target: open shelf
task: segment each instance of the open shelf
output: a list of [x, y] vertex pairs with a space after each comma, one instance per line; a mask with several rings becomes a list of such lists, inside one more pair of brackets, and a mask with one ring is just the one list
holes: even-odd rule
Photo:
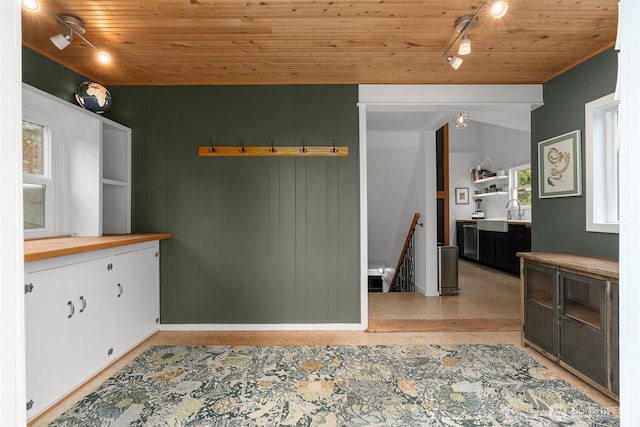
[[499, 181], [503, 180], [508, 179], [508, 176], [504, 175], [498, 175], [500, 176], [495, 176], [487, 178], [484, 178], [473, 182], [474, 184], [479, 185], [490, 183], [495, 181]]
[[474, 199], [487, 197], [491, 197], [501, 195], [508, 195], [508, 192], [489, 192], [485, 193], [477, 194], [472, 195], [473, 200]]

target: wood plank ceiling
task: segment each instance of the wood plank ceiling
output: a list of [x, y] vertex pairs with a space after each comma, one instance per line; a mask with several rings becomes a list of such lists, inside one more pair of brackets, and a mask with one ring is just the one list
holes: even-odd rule
[[[104, 84], [119, 85], [267, 84], [442, 83], [541, 83], [615, 44], [618, 0], [508, 0], [509, 10], [504, 19], [492, 20], [485, 7], [479, 15], [479, 25], [471, 32], [472, 52], [456, 72], [446, 62], [442, 54], [455, 37], [454, 22], [459, 16], [474, 13], [483, 0], [263, 0], [41, 0], [42, 9], [36, 13], [23, 10], [23, 44], [65, 66]], [[99, 48], [110, 52], [113, 61], [105, 66], [97, 62], [92, 48], [76, 37], [70, 46], [60, 52], [48, 38], [61, 32], [53, 16], [47, 12], [74, 15], [84, 20], [87, 39]]]

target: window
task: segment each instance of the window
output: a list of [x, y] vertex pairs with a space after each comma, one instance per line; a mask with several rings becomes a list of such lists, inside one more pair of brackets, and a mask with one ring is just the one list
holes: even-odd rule
[[531, 206], [531, 168], [530, 164], [526, 164], [509, 169], [510, 195], [510, 199], [517, 199], [520, 203], [521, 207]]
[[23, 121], [23, 137], [22, 141], [23, 159], [23, 207], [25, 236], [36, 237], [49, 234], [51, 230], [51, 204], [52, 184], [50, 167], [51, 163], [50, 144], [50, 133], [46, 127], [29, 121]]
[[601, 98], [585, 104], [586, 150], [586, 188], [587, 218], [586, 225], [587, 231], [613, 233], [618, 233], [619, 227], [619, 193], [618, 168], [619, 164], [618, 115], [618, 102], [611, 94]]

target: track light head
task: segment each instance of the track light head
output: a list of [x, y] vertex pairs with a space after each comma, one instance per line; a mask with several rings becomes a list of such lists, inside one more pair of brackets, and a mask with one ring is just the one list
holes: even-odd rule
[[72, 33], [68, 33], [70, 34], [58, 34], [51, 37], [50, 38], [51, 42], [60, 50], [64, 49], [70, 44], [73, 39], [72, 37]]
[[447, 61], [450, 66], [455, 70], [456, 70], [460, 67], [463, 62], [464, 61], [460, 58], [456, 56], [450, 55], [447, 56]]
[[468, 33], [465, 33], [461, 41], [459, 46], [458, 53], [460, 55], [467, 55], [471, 53], [471, 43], [470, 38]]

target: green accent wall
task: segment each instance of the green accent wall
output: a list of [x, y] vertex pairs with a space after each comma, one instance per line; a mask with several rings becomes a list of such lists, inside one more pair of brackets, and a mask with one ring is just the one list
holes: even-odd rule
[[[321, 323], [360, 323], [360, 273], [359, 175], [357, 86], [353, 85], [277, 86], [109, 86], [114, 103], [105, 116], [132, 128], [132, 232], [172, 232], [174, 238], [161, 242], [161, 322], [165, 324], [230, 323], [236, 324]], [[217, 158], [198, 156], [198, 146], [208, 145], [211, 139], [218, 145], [262, 145], [301, 145], [303, 138], [308, 145], [348, 145], [350, 156], [342, 158]], [[84, 78], [25, 48], [23, 81], [67, 100]]]
[[[531, 118], [531, 132], [532, 144], [531, 151], [533, 186], [532, 229], [532, 251], [571, 252], [617, 258], [619, 253], [618, 244], [618, 234], [586, 232], [586, 228], [585, 163], [585, 104], [615, 91], [617, 68], [617, 52], [611, 48], [544, 84], [543, 89], [544, 106], [533, 111]], [[581, 130], [581, 175], [583, 192], [582, 196], [540, 199], [538, 188], [538, 143], [547, 139], [573, 131], [577, 129]]]

